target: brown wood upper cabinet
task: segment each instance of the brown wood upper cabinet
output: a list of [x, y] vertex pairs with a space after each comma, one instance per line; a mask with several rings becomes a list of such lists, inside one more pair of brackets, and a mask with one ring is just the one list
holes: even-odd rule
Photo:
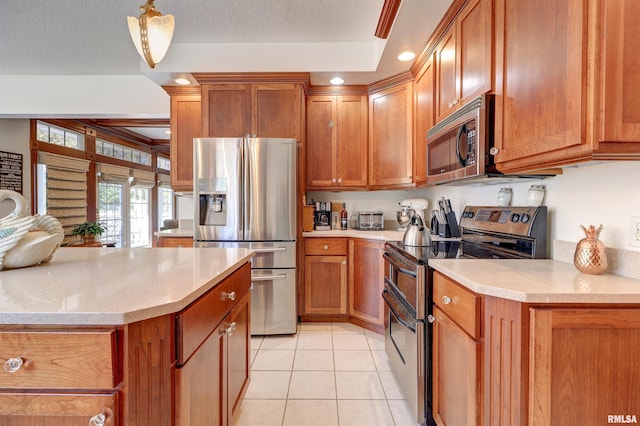
[[174, 191], [193, 191], [193, 138], [202, 136], [201, 129], [201, 98], [200, 91], [181, 88], [166, 87], [166, 89], [171, 96], [170, 117], [171, 138], [170, 145], [171, 175], [171, 185]]
[[202, 134], [211, 137], [241, 137], [245, 136], [294, 138], [300, 142], [301, 138], [302, 89], [301, 85], [293, 83], [275, 83], [271, 84], [202, 84]]
[[435, 76], [434, 55], [431, 55], [427, 60], [416, 76], [414, 84], [414, 123], [415, 127], [414, 136], [413, 159], [413, 182], [417, 184], [426, 182], [427, 177], [426, 154], [426, 136], [427, 132], [435, 123]]
[[497, 154], [495, 160], [500, 170], [506, 172], [517, 172], [596, 159], [640, 159], [640, 86], [637, 82], [640, 68], [637, 52], [640, 47], [640, 4], [633, 0], [598, 1], [571, 0], [560, 2], [548, 0], [533, 3], [514, 0], [496, 0], [496, 92], [497, 96], [496, 141]]
[[412, 119], [413, 109], [413, 81], [409, 81], [372, 93], [369, 97], [369, 145], [368, 182], [370, 188], [381, 189], [399, 187], [411, 187], [413, 170], [412, 158], [413, 142], [413, 123]]
[[360, 188], [367, 188], [367, 96], [308, 96], [307, 101], [307, 189], [323, 189], [340, 187], [341, 189]]
[[493, 74], [492, 70], [493, 44], [493, 0], [471, 0], [461, 11], [441, 39], [435, 50], [437, 71], [436, 76], [436, 122], [440, 121], [472, 99], [493, 89]]

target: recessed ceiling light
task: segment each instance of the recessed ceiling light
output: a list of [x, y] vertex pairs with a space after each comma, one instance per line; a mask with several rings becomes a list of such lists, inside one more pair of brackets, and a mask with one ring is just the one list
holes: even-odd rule
[[397, 56], [397, 59], [400, 61], [409, 61], [415, 58], [416, 54], [410, 51], [404, 51]]
[[177, 78], [173, 80], [175, 81], [174, 82], [180, 85], [189, 85], [191, 84], [190, 80], [189, 80], [185, 78]]
[[330, 80], [330, 82], [331, 84], [336, 85], [340, 85], [344, 83], [344, 79], [343, 79], [339, 77], [335, 77]]

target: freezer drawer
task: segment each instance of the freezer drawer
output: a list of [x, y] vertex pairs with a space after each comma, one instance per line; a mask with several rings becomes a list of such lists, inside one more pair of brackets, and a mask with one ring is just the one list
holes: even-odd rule
[[272, 269], [270, 270], [252, 270], [251, 317], [251, 335], [291, 334], [296, 333], [297, 322], [296, 301], [296, 269]]
[[196, 247], [248, 248], [257, 251], [251, 262], [251, 267], [254, 269], [260, 268], [264, 269], [277, 268], [296, 268], [296, 244], [294, 241], [286, 242], [268, 241], [270, 242], [224, 242], [207, 241], [205, 242], [196, 242]]

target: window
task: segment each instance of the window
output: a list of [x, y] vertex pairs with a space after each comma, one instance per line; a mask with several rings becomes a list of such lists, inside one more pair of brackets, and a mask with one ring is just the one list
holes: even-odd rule
[[38, 141], [49, 143], [79, 150], [85, 150], [84, 135], [70, 130], [55, 126], [39, 121], [38, 120], [36, 127], [36, 137]]
[[170, 187], [162, 186], [158, 186], [158, 226], [160, 227], [164, 226], [164, 220], [174, 219], [174, 191]]
[[166, 157], [157, 156], [157, 162], [156, 166], [157, 168], [169, 171], [170, 169], [171, 164], [169, 159], [165, 158]]
[[100, 182], [98, 186], [98, 196], [99, 200], [98, 211], [98, 221], [108, 229], [100, 239], [104, 241], [114, 241], [117, 247], [150, 247], [150, 213], [151, 207], [150, 192], [148, 188], [129, 187], [127, 183], [107, 182]]
[[117, 247], [125, 247], [124, 212], [125, 199], [124, 195], [124, 183], [106, 182], [100, 182], [98, 185], [98, 221], [107, 228], [106, 233], [100, 238], [104, 241], [115, 241]]
[[145, 152], [114, 143], [99, 139], [96, 139], [96, 153], [104, 156], [127, 161], [148, 166], [150, 166], [152, 157], [150, 153]]

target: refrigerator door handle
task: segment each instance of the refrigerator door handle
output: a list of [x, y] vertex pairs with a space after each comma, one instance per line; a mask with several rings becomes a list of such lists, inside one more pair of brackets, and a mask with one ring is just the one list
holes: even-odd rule
[[252, 276], [251, 281], [254, 282], [268, 281], [283, 280], [287, 278], [285, 274], [277, 274], [279, 275], [259, 276]]
[[271, 247], [267, 248], [252, 248], [253, 251], [257, 253], [265, 253], [282, 252], [286, 252], [286, 247]]

